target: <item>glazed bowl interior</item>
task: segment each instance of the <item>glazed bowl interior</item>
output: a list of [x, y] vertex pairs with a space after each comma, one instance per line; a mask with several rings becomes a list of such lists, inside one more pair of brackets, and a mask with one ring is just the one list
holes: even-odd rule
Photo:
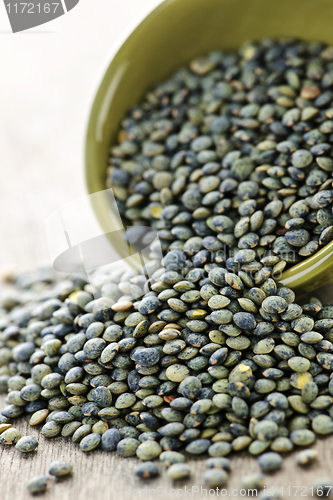
[[[189, 62], [193, 57], [204, 54], [212, 50], [225, 50], [236, 49], [247, 40], [259, 40], [264, 38], [293, 37], [310, 41], [315, 40], [333, 44], [333, 31], [331, 23], [333, 16], [333, 0], [156, 0], [112, 51], [101, 79], [90, 112], [85, 145], [86, 178], [89, 194], [104, 190], [109, 150], [112, 145], [116, 144], [120, 122], [132, 106], [140, 102], [146, 92], [156, 84], [171, 75], [175, 70]], [[333, 241], [313, 256], [294, 266], [282, 274], [279, 283], [294, 289], [299, 294], [311, 291], [326, 284], [333, 282]], [[101, 227], [110, 231], [110, 213], [101, 198], [93, 207]], [[121, 257], [126, 257], [123, 244], [114, 237], [112, 244]], [[120, 228], [115, 223], [115, 231]]]

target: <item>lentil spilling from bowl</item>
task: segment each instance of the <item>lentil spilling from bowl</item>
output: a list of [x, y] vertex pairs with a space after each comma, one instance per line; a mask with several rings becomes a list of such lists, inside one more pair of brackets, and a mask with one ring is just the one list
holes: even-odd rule
[[[39, 426], [43, 438], [61, 437], [73, 440], [84, 453], [99, 449], [143, 461], [133, 472], [142, 479], [157, 477], [163, 465], [172, 480], [189, 478], [191, 472], [184, 453], [208, 457], [203, 480], [211, 489], [226, 485], [231, 465], [227, 456], [243, 450], [258, 458], [258, 472], [242, 479], [243, 488], [265, 488], [265, 474], [283, 467], [283, 455], [295, 449], [302, 450], [296, 460], [301, 467], [317, 460], [317, 451], [309, 448], [321, 436], [333, 433], [333, 306], [311, 297], [306, 304], [297, 304], [292, 289], [277, 286], [274, 279], [286, 268], [313, 254], [333, 238], [332, 192], [333, 90], [333, 49], [318, 43], [266, 40], [259, 44], [247, 43], [236, 53], [214, 52], [191, 62], [189, 69], [181, 69], [170, 79], [148, 93], [142, 106], [132, 109], [119, 134], [120, 144], [112, 148], [107, 185], [112, 186], [121, 214], [128, 224], [150, 226], [157, 231], [164, 255], [161, 262], [154, 241], [143, 271], [123, 269], [96, 271], [90, 283], [82, 276], [70, 275], [60, 282], [47, 270], [13, 276], [14, 291], [0, 294], [0, 389], [7, 393], [7, 404], [0, 416], [0, 444], [13, 445], [20, 451], [38, 453], [38, 441], [11, 426], [11, 420], [27, 414], [31, 426]], [[71, 464], [59, 460], [50, 466], [49, 474], [56, 476], [71, 474]], [[32, 494], [47, 489], [49, 475], [32, 479], [27, 487]], [[329, 487], [330, 481], [320, 480], [317, 488]]]
[[[15, 279], [17, 290], [0, 296], [0, 388], [7, 393], [7, 406], [1, 411], [0, 444], [15, 445], [20, 452], [32, 452], [39, 443], [33, 438], [22, 434], [9, 423], [16, 418], [27, 414], [31, 426], [39, 426], [42, 436], [49, 438], [60, 436], [72, 440], [85, 453], [101, 448], [106, 453], [115, 451], [124, 457], [136, 456], [147, 464], [135, 468], [135, 474], [144, 479], [156, 477], [164, 466], [170, 479], [188, 478], [191, 472], [183, 451], [194, 456], [209, 456], [202, 481], [213, 488], [225, 485], [230, 471], [229, 455], [244, 450], [258, 458], [258, 474], [244, 477], [242, 485], [259, 489], [266, 483], [263, 473], [270, 473], [281, 468], [283, 455], [295, 449], [305, 449], [296, 457], [299, 465], [310, 464], [319, 454], [309, 447], [321, 436], [333, 433], [333, 305], [324, 305], [315, 297], [302, 306], [295, 303], [294, 293], [286, 287], [277, 287], [273, 279], [267, 277], [259, 287], [250, 283], [246, 273], [237, 275], [220, 266], [190, 269], [184, 279], [174, 271], [168, 271], [161, 263], [150, 280], [136, 270], [118, 269], [109, 273], [97, 272], [92, 283], [79, 276], [69, 276], [62, 282], [53, 282], [49, 272], [19, 276]], [[72, 466], [66, 462], [58, 461], [51, 464], [49, 474], [57, 476], [71, 473]], [[29, 491], [46, 489], [48, 478], [44, 476], [28, 483]], [[230, 298], [222, 293], [227, 286], [237, 294]], [[137, 299], [137, 287], [142, 289], [142, 297]], [[135, 298], [131, 299], [131, 285]]]

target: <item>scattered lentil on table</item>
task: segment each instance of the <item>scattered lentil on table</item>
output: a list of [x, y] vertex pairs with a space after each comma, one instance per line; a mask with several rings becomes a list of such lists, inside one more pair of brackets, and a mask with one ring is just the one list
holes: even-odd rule
[[[274, 279], [285, 269], [316, 252], [333, 239], [332, 190], [333, 157], [331, 147], [333, 140], [333, 49], [316, 42], [306, 43], [289, 39], [246, 44], [236, 53], [213, 52], [196, 60], [147, 94], [142, 105], [132, 109], [121, 125], [120, 144], [111, 148], [107, 185], [112, 186], [123, 219], [135, 226], [148, 225], [158, 232], [164, 256], [161, 262], [153, 242], [144, 272], [119, 268], [112, 271], [96, 271], [90, 284], [80, 275], [70, 275], [60, 282], [48, 268], [12, 276], [14, 289], [0, 294], [0, 390], [7, 392], [7, 403], [0, 418], [0, 443], [30, 452], [38, 443], [13, 428], [10, 421], [27, 413], [31, 426], [41, 425], [41, 435], [50, 438], [61, 435], [71, 439], [86, 453], [100, 447], [106, 452], [116, 451], [125, 457], [136, 456], [144, 461], [134, 471], [141, 479], [158, 475], [157, 458], [167, 467], [167, 474], [173, 481], [191, 476], [182, 449], [194, 455], [209, 455], [203, 479], [211, 488], [225, 485], [231, 467], [227, 455], [244, 450], [257, 457], [259, 468], [269, 473], [281, 468], [283, 453], [315, 443], [317, 435], [333, 434], [333, 306], [312, 298], [305, 304], [297, 304], [292, 290], [277, 285]], [[47, 489], [48, 475], [31, 479], [27, 488], [33, 493]], [[315, 450], [300, 451], [296, 462], [304, 466], [318, 458]], [[243, 477], [243, 486], [264, 487], [262, 473]], [[70, 473], [70, 463], [51, 464], [50, 475]], [[320, 480], [317, 489], [331, 483], [327, 480]]]
[[53, 476], [60, 477], [70, 474], [72, 471], [73, 467], [70, 463], [63, 460], [54, 460], [50, 465], [49, 470], [49, 474]]

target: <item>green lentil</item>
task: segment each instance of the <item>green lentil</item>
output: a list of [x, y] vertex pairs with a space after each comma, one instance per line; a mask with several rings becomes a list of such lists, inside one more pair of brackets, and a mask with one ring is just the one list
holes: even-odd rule
[[48, 485], [50, 481], [50, 477], [45, 475], [40, 475], [42, 476], [37, 476], [29, 480], [27, 484], [27, 488], [30, 494], [37, 494], [46, 491]]
[[238, 451], [246, 449], [251, 444], [252, 440], [253, 439], [249, 436], [239, 436], [233, 440], [231, 444], [234, 451]]
[[297, 372], [303, 373], [308, 371], [310, 367], [310, 361], [307, 359], [302, 357], [296, 356], [289, 359], [288, 360], [288, 364], [291, 369]]
[[91, 425], [85, 424], [81, 426], [74, 432], [74, 433], [72, 437], [72, 441], [76, 443], [76, 442], [80, 442], [83, 438], [84, 437], [91, 433]]
[[293, 443], [298, 446], [308, 446], [314, 443], [314, 442], [316, 438], [315, 433], [307, 429], [300, 429], [294, 431], [290, 434], [290, 438]]
[[152, 462], [146, 462], [142, 464], [141, 464], [136, 467], [135, 467], [134, 471], [137, 476], [143, 479], [147, 479], [155, 477], [159, 474], [157, 465]]
[[61, 460], [58, 460], [51, 462], [49, 469], [49, 474], [53, 476], [60, 477], [67, 475], [71, 473], [73, 469], [73, 466], [68, 462]]
[[297, 412], [302, 414], [306, 414], [309, 412], [309, 408], [303, 401], [301, 397], [302, 396], [295, 395], [291, 395], [293, 396], [289, 396], [288, 399], [289, 403], [293, 409]]
[[169, 466], [176, 463], [184, 463], [185, 461], [185, 456], [181, 453], [174, 451], [164, 451], [159, 455], [159, 459], [167, 466]]
[[138, 447], [141, 443], [139, 441], [133, 438], [126, 438], [121, 440], [120, 440], [117, 445], [117, 451], [122, 454], [121, 455], [125, 457], [134, 456]]
[[241, 482], [241, 488], [245, 489], [246, 490], [252, 489], [261, 490], [265, 485], [265, 477], [263, 474], [259, 473], [253, 473], [242, 477]]
[[95, 449], [100, 444], [101, 438], [100, 434], [96, 433], [91, 433], [81, 439], [80, 444], [80, 449], [85, 452], [87, 452]]
[[261, 441], [269, 441], [276, 437], [278, 431], [278, 427], [276, 423], [272, 421], [267, 420], [263, 420], [263, 421], [257, 423], [254, 428], [254, 432], [257, 439]]
[[36, 449], [38, 445], [38, 441], [33, 437], [29, 436], [24, 436], [18, 440], [15, 446], [16, 449], [21, 452], [24, 453], [30, 452]]
[[47, 417], [49, 413], [49, 410], [45, 409], [41, 409], [43, 410], [38, 410], [37, 412], [33, 413], [31, 417], [29, 422], [31, 426], [39, 425], [40, 424], [44, 422]]
[[323, 495], [325, 496], [329, 496], [331, 489], [332, 491], [333, 484], [332, 480], [329, 478], [317, 478], [312, 484], [311, 489], [314, 493], [315, 495], [319, 497]]
[[[232, 452], [247, 448], [251, 454], [283, 452], [313, 442], [316, 436], [332, 432], [332, 385], [328, 374], [333, 370], [332, 340], [333, 308], [313, 299], [303, 306], [295, 304], [295, 294], [286, 287], [278, 287], [274, 280], [282, 272], [333, 240], [331, 136], [333, 129], [330, 91], [325, 91], [331, 64], [319, 46], [289, 40], [246, 44], [236, 56], [217, 52], [198, 59], [147, 94], [143, 106], [134, 107], [121, 124], [120, 145], [111, 147], [107, 186], [113, 188], [121, 217], [137, 227], [148, 225], [158, 234], [164, 256], [160, 263], [154, 242], [150, 248], [152, 260], [146, 262], [146, 275], [120, 269], [89, 284], [82, 277], [70, 276], [56, 287], [54, 278], [31, 277], [34, 298], [26, 298], [26, 277], [18, 275], [16, 289], [20, 295], [14, 301], [1, 297], [0, 389], [8, 393], [0, 424], [1, 437], [11, 430], [6, 419], [32, 413], [31, 425], [43, 424], [41, 433], [49, 438], [60, 434], [80, 443], [87, 452], [100, 444], [105, 451], [117, 450], [125, 456], [140, 455], [147, 460], [184, 448], [195, 454], [207, 452], [215, 461]], [[139, 475], [150, 474], [149, 464]], [[174, 455], [164, 460], [169, 463], [176, 459]]]
[[12, 424], [2, 423], [4, 424], [0, 424], [0, 434], [1, 434], [8, 429], [12, 427]]
[[71, 437], [80, 426], [81, 428], [81, 422], [77, 422], [75, 421], [64, 425], [63, 429], [62, 427], [61, 435], [64, 437]]
[[139, 459], [146, 461], [147, 460], [152, 460], [159, 457], [159, 456], [162, 452], [162, 448], [156, 441], [152, 441], [148, 440], [140, 444], [136, 450], [136, 453]]
[[172, 479], [174, 480], [185, 479], [189, 477], [190, 475], [190, 469], [188, 465], [183, 463], [175, 463], [170, 466], [167, 471], [167, 475]]
[[317, 460], [319, 454], [317, 450], [313, 449], [305, 449], [307, 450], [303, 450], [297, 454], [296, 459], [297, 464], [303, 466], [309, 465], [316, 461], [316, 458]]
[[20, 440], [22, 436], [20, 432], [16, 429], [12, 427], [11, 427], [6, 430], [0, 434], [0, 444], [7, 445], [11, 445], [15, 444]]
[[222, 469], [212, 468], [207, 470], [206, 470], [203, 475], [203, 479], [206, 484], [211, 488], [215, 488], [220, 487], [225, 485], [228, 479], [228, 475], [226, 471]]
[[174, 382], [180, 382], [187, 378], [190, 373], [189, 369], [186, 366], [178, 364], [176, 364], [168, 367], [166, 371], [166, 375], [168, 379]]
[[315, 433], [321, 435], [327, 435], [332, 433], [333, 431], [333, 421], [330, 416], [326, 415], [317, 415], [312, 421], [312, 428]]
[[268, 452], [260, 456], [258, 460], [258, 464], [262, 471], [268, 473], [273, 472], [280, 468], [282, 464], [282, 458], [278, 453], [274, 452]]
[[252, 455], [259, 455], [261, 454], [269, 448], [271, 444], [271, 442], [269, 441], [263, 442], [265, 441], [253, 440], [248, 449], [249, 453]]
[[212, 457], [223, 457], [229, 454], [232, 450], [232, 446], [229, 442], [223, 441], [217, 441], [219, 442], [215, 442], [209, 446], [208, 450], [208, 454]]

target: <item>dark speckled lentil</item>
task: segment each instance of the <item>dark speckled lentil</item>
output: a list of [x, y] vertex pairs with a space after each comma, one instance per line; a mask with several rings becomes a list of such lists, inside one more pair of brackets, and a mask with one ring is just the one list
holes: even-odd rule
[[202, 388], [202, 385], [199, 379], [196, 377], [191, 376], [186, 378], [180, 383], [179, 387], [179, 391], [184, 397], [189, 399], [193, 399], [199, 396], [201, 392]]
[[53, 476], [60, 477], [70, 474], [72, 472], [73, 466], [68, 462], [61, 460], [57, 460], [52, 462], [51, 463], [49, 469], [49, 474]]
[[313, 449], [305, 449], [307, 450], [303, 450], [297, 454], [296, 460], [298, 465], [304, 466], [312, 464], [317, 458], [319, 454], [317, 450]]
[[151, 440], [148, 440], [143, 442], [138, 446], [136, 450], [136, 454], [140, 459], [145, 461], [150, 460], [152, 460], [159, 457], [159, 456], [162, 452], [162, 448], [161, 448], [160, 444], [155, 441]]
[[1, 433], [0, 436], [0, 444], [8, 445], [12, 445], [17, 443], [21, 438], [21, 433], [16, 429], [12, 427], [11, 427]]
[[239, 312], [239, 313], [234, 314], [233, 319], [233, 320], [238, 327], [247, 330], [253, 330], [256, 326], [256, 322], [255, 318], [252, 314]]
[[163, 451], [159, 456], [160, 461], [162, 461], [167, 466], [169, 466], [175, 463], [181, 463], [185, 462], [185, 457], [183, 454], [176, 451]]
[[214, 489], [218, 487], [224, 486], [227, 482], [228, 478], [228, 475], [226, 471], [222, 469], [212, 468], [213, 469], [208, 469], [204, 472], [203, 477], [204, 482], [206, 483], [209, 488]]
[[117, 445], [117, 451], [122, 454], [121, 455], [125, 457], [134, 456], [138, 447], [141, 443], [139, 441], [133, 438], [126, 438], [121, 440], [120, 440]]
[[211, 443], [208, 439], [198, 439], [193, 441], [187, 445], [186, 450], [188, 453], [198, 455], [196, 454], [201, 454], [207, 451]]
[[91, 433], [91, 425], [87, 424], [85, 424], [81, 426], [73, 433], [72, 440], [74, 443], [78, 442], [78, 443], [86, 436]]
[[100, 444], [101, 438], [100, 434], [96, 433], [91, 433], [84, 437], [83, 438], [80, 442], [80, 449], [85, 452], [91, 451], [95, 449]]
[[116, 450], [117, 446], [117, 445], [122, 438], [121, 434], [118, 429], [107, 429], [103, 434], [101, 440], [101, 445], [103, 450], [108, 451], [112, 451]]
[[134, 471], [137, 476], [142, 479], [147, 479], [152, 478], [158, 476], [158, 468], [156, 464], [152, 462], [145, 462], [135, 467]]
[[275, 452], [268, 452], [260, 456], [258, 460], [258, 464], [262, 471], [268, 473], [273, 472], [280, 468], [282, 464], [282, 456]]
[[284, 312], [287, 309], [288, 305], [285, 299], [281, 297], [280, 297], [270, 296], [272, 297], [267, 297], [262, 303], [261, 305], [264, 310], [269, 313], [276, 314], [280, 314]]
[[256, 489], [257, 491], [261, 489], [265, 486], [265, 477], [263, 474], [259, 473], [254, 473], [243, 477], [241, 481], [241, 487], [246, 490], [249, 490]]
[[16, 449], [21, 452], [24, 453], [30, 452], [36, 449], [38, 445], [38, 441], [33, 437], [29, 436], [25, 436], [20, 439], [17, 442], [15, 446]]

